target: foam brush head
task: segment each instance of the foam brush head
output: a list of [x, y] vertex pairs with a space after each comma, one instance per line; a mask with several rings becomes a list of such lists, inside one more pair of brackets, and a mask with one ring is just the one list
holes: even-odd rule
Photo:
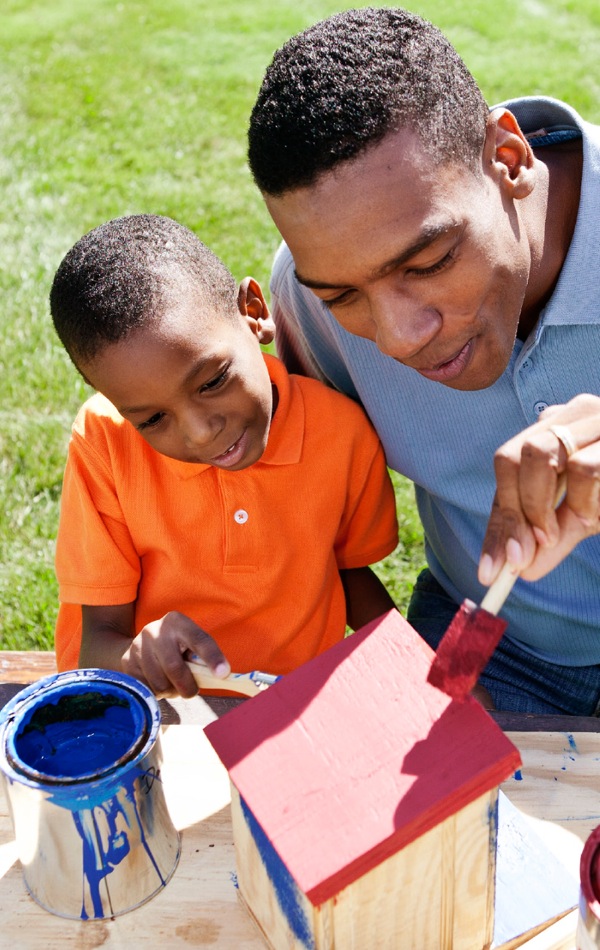
[[486, 664], [499, 642], [508, 623], [467, 599], [462, 604], [440, 642], [428, 675], [428, 681], [453, 698], [463, 700], [470, 694]]

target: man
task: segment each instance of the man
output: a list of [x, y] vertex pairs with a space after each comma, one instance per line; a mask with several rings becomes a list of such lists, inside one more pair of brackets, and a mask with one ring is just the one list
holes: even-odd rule
[[[428, 570], [419, 578], [407, 616], [434, 648], [465, 595], [478, 602], [506, 559], [521, 576], [502, 610], [510, 626], [481, 680], [500, 709], [593, 714], [600, 702], [600, 302], [598, 222], [600, 211], [600, 129], [585, 122], [568, 105], [544, 98], [517, 100], [490, 111], [466, 66], [436, 27], [401, 9], [364, 9], [338, 14], [291, 39], [274, 55], [249, 122], [249, 159], [253, 174], [285, 243], [275, 262], [272, 289], [279, 351], [291, 369], [319, 376], [363, 403], [383, 441], [389, 465], [413, 479], [425, 532]], [[558, 478], [566, 473], [565, 500], [554, 510]]]

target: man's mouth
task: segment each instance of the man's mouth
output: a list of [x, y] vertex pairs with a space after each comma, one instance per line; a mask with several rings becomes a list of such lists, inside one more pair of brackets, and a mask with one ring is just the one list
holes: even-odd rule
[[428, 369], [418, 369], [417, 371], [426, 378], [444, 383], [452, 381], [459, 377], [466, 369], [470, 361], [472, 354], [474, 342], [472, 338], [456, 353], [449, 359], [438, 364]]

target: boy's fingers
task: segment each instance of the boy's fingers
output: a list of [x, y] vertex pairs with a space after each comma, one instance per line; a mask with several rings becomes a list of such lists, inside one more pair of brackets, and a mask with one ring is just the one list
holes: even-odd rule
[[222, 678], [228, 676], [231, 671], [230, 665], [226, 658], [213, 638], [199, 628], [196, 627], [191, 640], [187, 641], [188, 650], [186, 658], [192, 662], [197, 658], [203, 663], [218, 677]]

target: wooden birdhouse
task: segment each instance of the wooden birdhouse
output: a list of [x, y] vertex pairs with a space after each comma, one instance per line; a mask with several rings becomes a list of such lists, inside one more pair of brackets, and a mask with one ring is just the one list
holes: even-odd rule
[[381, 950], [478, 950], [492, 943], [496, 823], [498, 785], [520, 766], [519, 752], [473, 698], [457, 703], [426, 681], [433, 653], [403, 618], [394, 610], [280, 680], [263, 693], [206, 727], [207, 735], [231, 776], [232, 810], [240, 895], [272, 948], [360, 950], [374, 946]]

